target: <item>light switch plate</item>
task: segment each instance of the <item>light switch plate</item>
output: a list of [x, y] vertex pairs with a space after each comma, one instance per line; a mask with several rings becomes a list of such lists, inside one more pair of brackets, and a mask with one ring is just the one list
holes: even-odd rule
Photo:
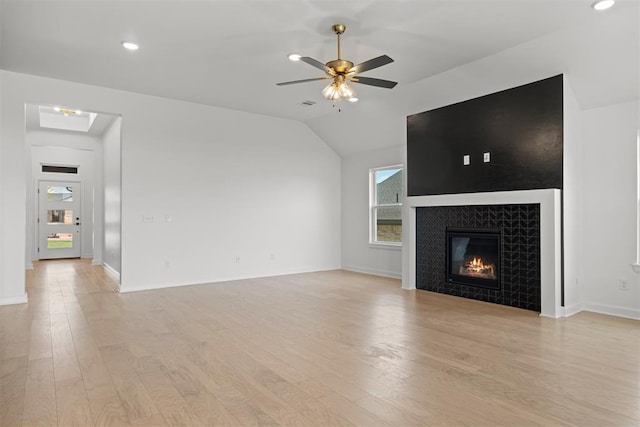
[[485, 163], [487, 163], [491, 161], [490, 156], [490, 152], [485, 152], [483, 156], [483, 159]]
[[463, 164], [465, 165], [469, 165], [470, 163], [470, 155], [464, 155], [463, 160]]

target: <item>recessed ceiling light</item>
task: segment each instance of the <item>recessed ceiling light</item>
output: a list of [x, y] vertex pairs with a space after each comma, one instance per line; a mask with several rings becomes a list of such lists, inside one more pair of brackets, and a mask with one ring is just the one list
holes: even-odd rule
[[591, 7], [597, 11], [602, 11], [610, 8], [615, 4], [615, 0], [599, 0], [592, 3]]
[[297, 54], [290, 54], [288, 57], [289, 60], [294, 61], [300, 61], [301, 57], [301, 55]]
[[123, 41], [121, 44], [125, 49], [134, 51], [139, 49], [139, 46], [136, 44], [131, 42]]

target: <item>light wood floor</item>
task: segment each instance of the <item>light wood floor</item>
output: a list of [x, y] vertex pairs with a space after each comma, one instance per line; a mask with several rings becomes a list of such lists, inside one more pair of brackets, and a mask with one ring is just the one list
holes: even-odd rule
[[0, 307], [0, 425], [80, 425], [323, 425], [403, 426], [416, 425], [593, 425], [640, 426], [640, 322], [587, 313], [560, 320], [540, 318], [536, 313], [420, 291], [401, 291], [398, 281], [342, 271], [303, 274], [124, 294], [115, 293], [116, 284], [101, 268], [84, 261], [40, 261], [27, 275], [29, 304]]

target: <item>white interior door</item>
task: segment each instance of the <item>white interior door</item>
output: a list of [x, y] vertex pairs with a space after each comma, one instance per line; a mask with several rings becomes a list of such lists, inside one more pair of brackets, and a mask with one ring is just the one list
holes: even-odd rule
[[81, 190], [79, 182], [40, 181], [38, 191], [39, 206], [38, 215], [38, 259], [75, 258], [80, 258], [81, 243], [81, 214], [80, 210], [81, 204]]

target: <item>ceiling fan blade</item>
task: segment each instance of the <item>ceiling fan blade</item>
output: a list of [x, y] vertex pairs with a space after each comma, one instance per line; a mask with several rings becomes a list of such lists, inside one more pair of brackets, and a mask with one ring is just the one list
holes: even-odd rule
[[301, 57], [300, 60], [301, 61], [313, 66], [327, 73], [328, 74], [333, 75], [335, 74], [333, 70], [329, 67], [322, 63], [310, 57]]
[[381, 56], [377, 57], [364, 62], [354, 66], [347, 72], [350, 74], [357, 74], [383, 66], [388, 64], [394, 62], [393, 59], [386, 55]]
[[278, 86], [281, 86], [293, 84], [302, 83], [314, 81], [331, 79], [331, 77], [320, 77], [318, 78], [313, 78], [300, 80], [277, 83]]
[[374, 78], [364, 77], [359, 76], [348, 79], [353, 82], [357, 83], [390, 89], [396, 86], [397, 82], [386, 80]]

